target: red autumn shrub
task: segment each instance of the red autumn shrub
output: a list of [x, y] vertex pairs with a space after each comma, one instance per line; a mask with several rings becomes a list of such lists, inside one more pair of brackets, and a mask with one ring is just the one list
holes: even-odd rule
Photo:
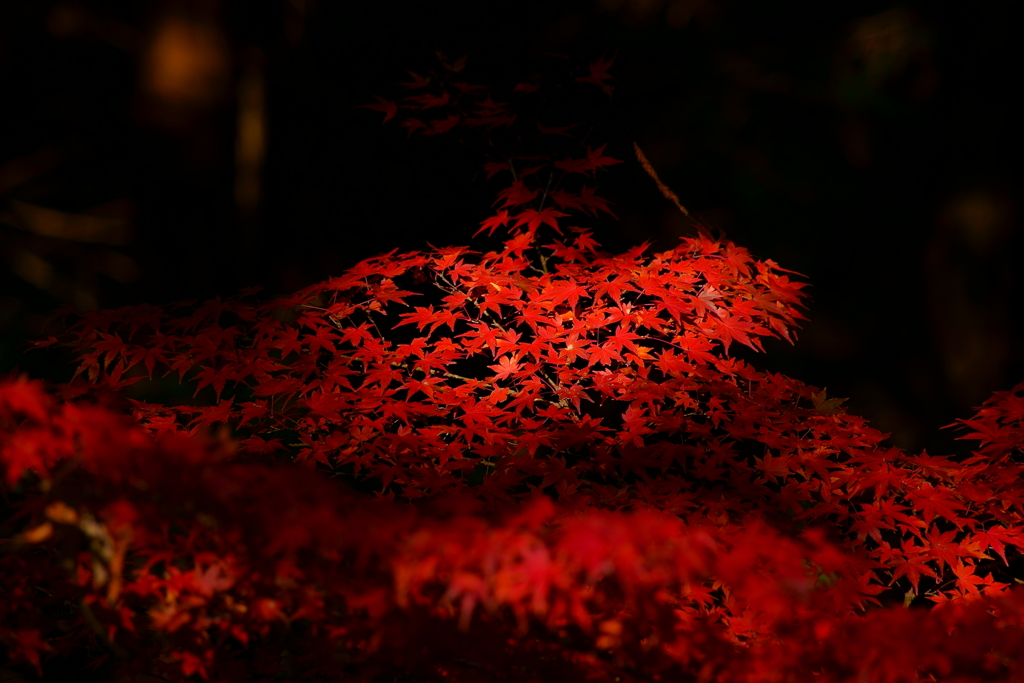
[[[965, 426], [980, 446], [968, 457], [904, 453], [822, 391], [757, 368], [734, 353], [740, 345], [760, 352], [763, 337], [793, 338], [803, 287], [781, 268], [701, 229], [672, 250], [607, 255], [577, 221], [612, 212], [589, 180], [604, 167], [622, 163], [576, 122], [537, 119], [595, 92], [610, 93], [609, 63], [601, 60], [570, 82], [532, 79], [500, 93], [464, 82], [459, 62], [407, 84], [412, 95], [371, 105], [415, 133], [477, 136], [502, 155], [484, 168], [505, 181], [480, 232], [509, 231], [497, 245], [387, 254], [283, 299], [261, 301], [255, 291], [227, 301], [91, 312], [45, 343], [69, 344], [81, 358], [77, 380], [53, 394], [24, 379], [0, 385], [0, 449], [14, 530], [2, 559], [1, 637], [12, 658], [33, 662], [85, 649], [118, 672], [231, 681], [267, 679], [572, 680], [832, 681], [1013, 680], [1020, 676], [1022, 594], [1008, 588], [1021, 539], [1020, 455], [1024, 386], [992, 398]], [[172, 405], [124, 397], [155, 374], [173, 374], [196, 389], [194, 404]], [[683, 210], [637, 148], [639, 166]]]

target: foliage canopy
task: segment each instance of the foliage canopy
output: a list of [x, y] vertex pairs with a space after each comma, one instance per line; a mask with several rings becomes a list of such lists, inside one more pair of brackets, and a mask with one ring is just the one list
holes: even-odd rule
[[[1024, 604], [1012, 568], [1022, 546], [1021, 454], [1024, 386], [995, 396], [961, 426], [976, 449], [966, 457], [905, 453], [823, 391], [753, 366], [736, 349], [761, 350], [765, 336], [792, 340], [801, 317], [803, 283], [791, 273], [702, 228], [659, 254], [644, 246], [611, 256], [578, 223], [614, 213], [594, 181], [604, 168], [622, 163], [566, 105], [612, 94], [611, 60], [600, 59], [567, 80], [537, 76], [500, 91], [464, 81], [465, 60], [443, 61], [439, 70], [403, 84], [407, 95], [366, 105], [415, 135], [449, 135], [491, 151], [486, 178], [500, 184], [493, 215], [482, 221], [480, 246], [385, 254], [290, 296], [265, 301], [253, 290], [231, 299], [89, 312], [40, 345], [68, 345], [78, 356], [76, 380], [52, 391], [21, 377], [0, 384], [0, 461], [12, 516], [0, 566], [0, 636], [12, 659], [30, 662], [82, 650], [121, 673], [231, 681], [287, 679], [544, 680], [558, 676], [592, 680], [819, 681], [1012, 680], [1019, 676]], [[133, 386], [163, 374], [195, 387], [196, 401], [179, 405], [130, 398]], [[667, 198], [686, 211], [636, 147], [637, 161]]]

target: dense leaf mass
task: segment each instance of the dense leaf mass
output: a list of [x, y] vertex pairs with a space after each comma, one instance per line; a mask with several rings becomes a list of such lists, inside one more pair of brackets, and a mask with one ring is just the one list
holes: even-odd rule
[[[4, 590], [0, 636], [14, 656], [38, 663], [41, 654], [59, 655], [87, 644], [124, 658], [123, 671], [151, 671], [175, 680], [193, 674], [220, 680], [241, 680], [254, 671], [303, 679], [326, 675], [372, 678], [387, 664], [424, 679], [510, 680], [584, 670], [596, 680], [644, 680], [648, 675], [702, 672], [719, 680], [917, 680], [920, 675], [984, 674], [990, 680], [1014, 680], [1024, 606], [1017, 591], [991, 597], [993, 584], [964, 571], [964, 562], [953, 559], [947, 575], [964, 587], [936, 611], [892, 606], [863, 612], [863, 598], [873, 592], [862, 574], [865, 554], [849, 543], [830, 543], [822, 529], [787, 535], [754, 518], [742, 524], [697, 524], [654, 510], [615, 512], [578, 505], [568, 508], [541, 497], [488, 514], [469, 498], [447, 498], [419, 509], [348, 493], [308, 470], [247, 462], [227, 444], [179, 434], [156, 435], [109, 408], [86, 401], [60, 401], [23, 379], [0, 386], [4, 462], [11, 481], [29, 467], [48, 483], [23, 503], [24, 526], [0, 564]], [[986, 539], [1000, 554], [1011, 537], [991, 528]], [[955, 556], [970, 544], [947, 542], [942, 550]], [[1013, 394], [991, 405], [996, 411], [1020, 400]]]
[[[588, 676], [594, 680], [819, 681], [1012, 680], [1020, 674], [1022, 602], [1012, 567], [1023, 547], [1020, 484], [1024, 385], [995, 397], [961, 425], [979, 446], [969, 457], [910, 454], [884, 444], [884, 436], [822, 391], [745, 361], [767, 336], [791, 340], [801, 315], [803, 283], [780, 267], [700, 228], [671, 251], [606, 254], [578, 221], [611, 215], [610, 204], [585, 183], [599, 170], [622, 163], [578, 125], [544, 125], [519, 113], [562, 101], [573, 86], [611, 94], [610, 60], [599, 60], [565, 83], [535, 78], [508, 88], [519, 110], [486, 88], [459, 81], [464, 59], [442, 69], [404, 84], [413, 94], [366, 106], [416, 133], [480, 136], [499, 156], [484, 165], [489, 179], [502, 178], [494, 215], [482, 221], [480, 232], [508, 231], [498, 246], [385, 254], [287, 297], [262, 302], [255, 291], [225, 300], [89, 312], [40, 345], [68, 344], [80, 358], [76, 381], [53, 394], [24, 379], [0, 384], [0, 458], [17, 530], [0, 562], [2, 639], [13, 657], [39, 664], [41, 655], [91, 646], [120, 662], [120, 670], [230, 681], [405, 674], [416, 680], [523, 680]], [[163, 375], [194, 389], [193, 401], [157, 401], [125, 398]], [[683, 207], [637, 148], [640, 164], [668, 199]]]
[[[243, 445], [258, 451], [273, 448], [266, 438], [279, 432], [297, 435], [303, 446], [296, 456], [380, 480], [382, 489], [411, 498], [474, 486], [482, 496], [503, 498], [549, 487], [563, 497], [583, 491], [603, 501], [627, 484], [654, 486], [658, 472], [694, 470], [711, 475], [725, 473], [724, 449], [708, 446], [707, 437], [720, 433], [720, 441], [755, 438], [775, 450], [794, 435], [757, 438], [767, 410], [782, 400], [806, 403], [792, 418], [838, 422], [814, 407], [810, 392], [784, 378], [761, 374], [727, 353], [733, 340], [758, 349], [762, 335], [789, 336], [800, 288], [770, 264], [754, 262], [744, 250], [698, 237], [672, 251], [645, 257], [641, 249], [616, 257], [594, 255], [589, 235], [581, 232], [571, 243], [550, 245], [549, 272], [532, 272], [533, 262], [511, 239], [504, 251], [477, 256], [463, 248], [390, 255], [364, 262], [342, 276], [264, 305], [245, 299], [207, 304], [178, 317], [157, 309], [127, 309], [88, 316], [71, 331], [88, 379], [119, 388], [159, 369], [195, 378], [197, 391], [211, 386], [217, 402], [209, 407], [136, 405], [137, 418], [158, 432], [182, 428], [199, 429], [222, 421], [253, 435]], [[438, 304], [419, 305], [415, 281], [432, 286]], [[590, 462], [589, 473], [566, 465], [567, 459]]]

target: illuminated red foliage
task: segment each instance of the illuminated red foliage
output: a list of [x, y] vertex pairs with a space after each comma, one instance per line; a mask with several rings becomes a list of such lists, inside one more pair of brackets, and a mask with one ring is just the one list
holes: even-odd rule
[[[516, 113], [553, 90], [579, 88], [611, 93], [610, 60], [600, 60], [563, 84], [536, 77], [501, 93], [462, 81], [459, 61], [405, 84], [409, 96], [366, 106], [414, 133], [482, 135], [492, 149], [515, 150], [485, 164], [487, 177], [502, 179], [494, 213], [479, 230], [508, 236], [493, 246], [385, 254], [288, 297], [264, 301], [252, 290], [232, 300], [90, 312], [44, 343], [70, 345], [81, 359], [76, 381], [51, 393], [23, 378], [0, 384], [0, 462], [15, 530], [0, 561], [0, 637], [13, 659], [31, 662], [85, 648], [124, 671], [225, 681], [406, 676], [411, 680], [963, 681], [1020, 679], [1024, 596], [1010, 586], [1023, 542], [1021, 498], [1024, 385], [995, 397], [961, 425], [979, 446], [969, 457], [910, 454], [884, 444], [884, 436], [819, 390], [745, 361], [767, 336], [792, 340], [800, 315], [802, 284], [787, 271], [699, 228], [672, 250], [606, 254], [579, 221], [613, 213], [591, 182], [598, 170], [624, 162], [577, 125], [545, 125]], [[173, 376], [196, 391], [188, 405], [129, 399], [132, 384]]]

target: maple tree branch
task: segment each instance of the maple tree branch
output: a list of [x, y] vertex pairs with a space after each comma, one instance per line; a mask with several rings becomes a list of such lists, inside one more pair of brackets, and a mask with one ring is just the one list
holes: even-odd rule
[[508, 166], [514, 182], [520, 182], [517, 174], [513, 163], [513, 159], [510, 157], [507, 161]]
[[538, 211], [543, 210], [544, 205], [549, 193], [551, 187], [551, 183], [554, 176], [554, 172], [552, 170], [549, 174], [548, 182], [539, 199]]

